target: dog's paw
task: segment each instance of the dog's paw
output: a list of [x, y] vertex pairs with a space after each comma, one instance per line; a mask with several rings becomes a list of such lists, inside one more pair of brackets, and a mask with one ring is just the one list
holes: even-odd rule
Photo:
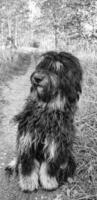
[[38, 189], [38, 184], [39, 186], [38, 181], [38, 174], [37, 173], [33, 171], [32, 174], [24, 176], [21, 174], [20, 173], [19, 181], [19, 185], [22, 191], [31, 191], [29, 192], [36, 190], [34, 189]]
[[19, 185], [21, 189], [21, 190], [27, 192], [25, 191], [31, 192], [37, 189], [38, 189], [39, 183], [38, 181], [39, 177], [39, 166], [40, 168], [38, 161], [34, 160], [34, 164], [35, 164], [34, 168], [30, 174], [29, 175], [25, 175], [25, 177], [21, 172], [21, 165], [19, 168]]
[[40, 169], [40, 175], [39, 173], [40, 177], [40, 182], [43, 188], [47, 190], [53, 190], [57, 188], [58, 188], [58, 183], [55, 177], [50, 177], [48, 173], [47, 175], [47, 166], [46, 162], [43, 162]]
[[5, 169], [7, 175], [10, 175], [8, 176], [12, 175], [15, 170], [16, 166], [16, 158], [14, 158], [7, 166]]

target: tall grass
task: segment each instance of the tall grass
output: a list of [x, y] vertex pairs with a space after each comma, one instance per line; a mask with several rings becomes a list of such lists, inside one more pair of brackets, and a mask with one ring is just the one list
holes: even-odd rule
[[71, 183], [70, 190], [71, 199], [74, 200], [81, 200], [85, 199], [92, 200], [96, 200], [97, 198], [97, 59], [95, 51], [93, 52], [89, 52], [81, 51], [76, 54], [79, 58], [83, 69], [83, 77], [82, 90], [82, 94], [80, 100], [78, 104], [78, 110], [76, 114], [75, 120], [75, 124], [77, 129], [75, 145], [74, 145], [76, 157], [77, 165], [77, 169], [75, 179], [73, 183]]

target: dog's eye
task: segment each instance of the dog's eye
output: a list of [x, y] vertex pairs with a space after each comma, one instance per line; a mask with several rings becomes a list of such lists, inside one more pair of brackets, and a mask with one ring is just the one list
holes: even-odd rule
[[42, 78], [36, 77], [34, 77], [35, 82], [39, 83], [40, 82], [42, 81]]

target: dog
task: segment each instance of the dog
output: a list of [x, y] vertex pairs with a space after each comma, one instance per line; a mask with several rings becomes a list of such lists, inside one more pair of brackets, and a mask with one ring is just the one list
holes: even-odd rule
[[5, 169], [11, 172], [13, 171], [17, 172], [19, 179], [19, 185], [22, 191], [33, 191], [39, 188], [39, 183], [45, 190], [53, 190], [57, 188], [63, 181], [67, 181], [68, 177], [73, 177], [76, 167], [75, 159], [73, 153], [73, 144], [75, 140], [75, 133], [74, 118], [77, 107], [77, 103], [80, 95], [82, 91], [82, 69], [78, 59], [70, 53], [64, 52], [57, 52], [51, 51], [42, 55], [40, 61], [37, 65], [35, 71], [31, 75], [30, 79], [31, 83], [30, 93], [26, 101], [25, 105], [23, 109], [20, 113], [15, 116], [14, 120], [18, 124], [17, 145], [17, 155]]

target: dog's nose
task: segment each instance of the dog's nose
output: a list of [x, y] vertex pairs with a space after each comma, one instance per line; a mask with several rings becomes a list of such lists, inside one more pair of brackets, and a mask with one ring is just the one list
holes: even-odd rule
[[45, 77], [41, 75], [37, 73], [36, 72], [32, 78], [32, 82], [35, 84], [39, 84], [43, 79]]

